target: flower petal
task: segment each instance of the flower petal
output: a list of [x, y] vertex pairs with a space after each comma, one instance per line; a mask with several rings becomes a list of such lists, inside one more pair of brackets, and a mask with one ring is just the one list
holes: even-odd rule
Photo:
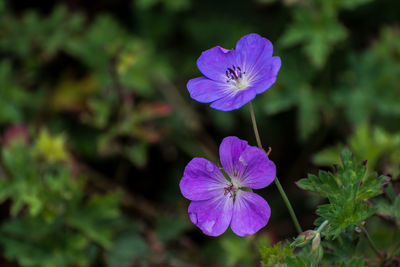
[[276, 167], [274, 163], [270, 160], [265, 152], [261, 149], [253, 146], [248, 146], [241, 154], [239, 158], [238, 167], [238, 177], [240, 178], [240, 182], [241, 186], [250, 188], [255, 189], [259, 189], [263, 188], [267, 186], [273, 182], [276, 176]]
[[187, 83], [187, 87], [190, 94], [191, 98], [199, 102], [204, 103], [208, 103], [219, 99], [227, 95], [224, 87], [226, 85], [204, 77], [200, 77], [192, 79]]
[[256, 92], [251, 88], [247, 88], [236, 93], [226, 95], [226, 96], [217, 100], [210, 105], [212, 108], [223, 111], [229, 111], [240, 108], [241, 107], [250, 101], [256, 96]]
[[203, 158], [193, 158], [187, 165], [184, 171], [184, 174], [181, 180], [179, 185], [182, 193], [185, 198], [198, 201], [201, 200], [206, 200], [214, 197], [220, 194], [224, 195], [224, 189], [228, 184], [228, 182], [218, 167], [213, 163]]
[[232, 66], [234, 58], [233, 57], [233, 51], [222, 48], [222, 47], [217, 46], [203, 52], [197, 61], [197, 65], [200, 71], [208, 78], [213, 80], [222, 82], [226, 82], [226, 78], [225, 73], [228, 67]]
[[270, 217], [271, 211], [269, 206], [267, 202], [261, 197], [255, 193], [239, 190], [236, 194], [235, 203], [234, 203], [232, 220], [231, 223], [231, 228], [233, 232], [239, 236], [244, 236], [251, 235], [255, 233], [266, 225]]
[[249, 34], [244, 36], [237, 42], [235, 51], [236, 59], [237, 63], [247, 72], [252, 72], [254, 67], [258, 61], [263, 59], [272, 57], [273, 49], [272, 43], [268, 39], [264, 38], [257, 34]]
[[260, 59], [255, 68], [252, 79], [252, 85], [248, 88], [253, 88], [256, 92], [258, 94], [262, 93], [271, 87], [275, 83], [279, 70], [281, 66], [281, 61], [280, 57], [274, 57], [267, 59]]
[[202, 230], [204, 234], [212, 236], [218, 236], [225, 232], [229, 225], [231, 221], [233, 208], [233, 198], [229, 194], [225, 195], [223, 193], [218, 197], [207, 200], [201, 201], [192, 201], [189, 206], [188, 211], [191, 221]]
[[234, 176], [237, 171], [238, 164], [239, 162], [239, 158], [243, 151], [249, 146], [247, 141], [239, 139], [239, 138], [234, 136], [230, 136], [224, 138], [221, 143], [219, 149], [219, 153], [221, 164], [226, 173], [231, 177]]

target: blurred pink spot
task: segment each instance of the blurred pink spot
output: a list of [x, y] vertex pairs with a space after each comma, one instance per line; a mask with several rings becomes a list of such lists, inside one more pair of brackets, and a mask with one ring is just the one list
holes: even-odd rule
[[1, 142], [5, 148], [6, 147], [9, 146], [12, 142], [18, 140], [22, 141], [25, 143], [29, 142], [28, 141], [28, 130], [26, 125], [22, 124], [17, 124], [8, 127], [1, 138]]

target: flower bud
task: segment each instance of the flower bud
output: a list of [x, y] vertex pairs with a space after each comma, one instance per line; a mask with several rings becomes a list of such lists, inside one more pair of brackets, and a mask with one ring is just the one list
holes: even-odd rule
[[318, 231], [312, 241], [312, 248], [311, 250], [312, 252], [316, 250], [320, 245], [321, 237], [320, 239], [320, 234]]
[[302, 232], [295, 240], [291, 245], [293, 247], [301, 247], [307, 245], [313, 239], [317, 232], [313, 230], [309, 230]]

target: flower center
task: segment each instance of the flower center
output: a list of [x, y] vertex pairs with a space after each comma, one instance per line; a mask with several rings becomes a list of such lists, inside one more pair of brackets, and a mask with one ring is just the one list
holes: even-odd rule
[[227, 78], [226, 82], [234, 85], [235, 89], [240, 90], [244, 89], [248, 86], [248, 82], [245, 76], [246, 72], [242, 71], [240, 67], [238, 66], [232, 65], [232, 67], [227, 68], [226, 72], [225, 73]]
[[226, 191], [224, 193], [225, 197], [228, 193], [229, 195], [229, 197], [232, 198], [234, 197], [239, 188], [232, 183], [231, 183], [223, 189]]

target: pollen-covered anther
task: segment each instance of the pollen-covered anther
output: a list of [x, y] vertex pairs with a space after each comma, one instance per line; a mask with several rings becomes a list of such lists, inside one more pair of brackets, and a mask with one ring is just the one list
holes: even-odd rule
[[232, 67], [227, 68], [226, 72], [225, 73], [227, 78], [226, 82], [228, 83], [232, 81], [238, 82], [239, 79], [242, 79], [245, 72], [241, 70], [242, 69], [238, 66], [232, 65]]

